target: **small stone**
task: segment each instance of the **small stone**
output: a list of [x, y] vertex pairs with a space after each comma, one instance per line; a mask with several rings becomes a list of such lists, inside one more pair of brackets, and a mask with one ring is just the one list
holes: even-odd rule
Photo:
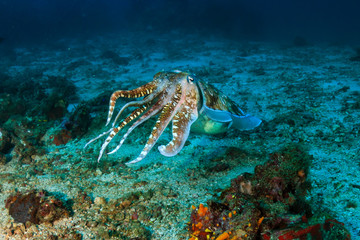
[[128, 200], [124, 200], [120, 205], [124, 208], [128, 207], [131, 203], [132, 202]]
[[23, 232], [20, 228], [16, 228], [14, 231], [14, 234], [19, 236], [23, 236]]
[[87, 222], [86, 226], [91, 227], [96, 227], [97, 226], [97, 222], [95, 221], [91, 221]]
[[[37, 227], [35, 224], [33, 224], [28, 227], [27, 228], [29, 232], [31, 232], [35, 233], [39, 232], [38, 228]], [[28, 223], [32, 224], [30, 223], [32, 222], [27, 222], [26, 225], [28, 225]]]
[[106, 201], [104, 197], [96, 197], [94, 200], [94, 204], [97, 205], [105, 205], [106, 203]]
[[100, 169], [96, 169], [95, 175], [97, 176], [101, 176], [102, 175], [102, 171]]

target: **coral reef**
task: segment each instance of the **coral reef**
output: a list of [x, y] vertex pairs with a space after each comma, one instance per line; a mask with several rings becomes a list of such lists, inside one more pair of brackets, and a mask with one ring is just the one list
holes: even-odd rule
[[63, 145], [67, 144], [70, 140], [74, 138], [83, 136], [87, 132], [90, 125], [92, 121], [90, 114], [91, 109], [85, 102], [78, 105], [68, 116], [63, 118], [63, 120], [57, 128], [48, 136], [43, 139], [46, 143], [55, 144], [56, 146]]
[[40, 140], [41, 136], [45, 133], [46, 129], [41, 127], [37, 128], [37, 123], [32, 122], [31, 119], [22, 118], [18, 116], [14, 116], [9, 119], [3, 126], [0, 130], [1, 134], [0, 139], [0, 155], [6, 158], [6, 162], [16, 159], [20, 162], [25, 163], [30, 163], [35, 156], [40, 156], [44, 154], [44, 150], [41, 146]]
[[341, 223], [333, 219], [328, 219], [324, 222], [318, 213], [314, 213], [304, 197], [310, 189], [310, 184], [307, 179], [310, 162], [312, 157], [304, 152], [301, 147], [293, 145], [285, 148], [280, 151], [270, 155], [270, 160], [264, 164], [256, 166], [254, 174], [243, 174], [232, 180], [230, 187], [224, 190], [218, 200], [208, 202], [208, 208], [201, 204], [196, 209], [195, 205], [191, 214], [189, 228], [191, 240], [215, 239], [219, 240], [230, 239], [282, 239], [286, 240], [302, 238], [313, 239], [350, 239], [349, 234]]
[[[0, 74], [0, 78], [4, 81], [0, 81], [0, 103], [0, 123], [3, 124], [1, 129], [2, 135], [0, 145], [0, 160], [1, 164], [17, 159], [22, 163], [30, 164], [37, 157], [45, 154], [44, 145], [49, 143], [42, 138], [50, 128], [59, 124], [59, 120], [64, 118], [68, 114], [67, 107], [70, 102], [77, 99], [76, 93], [76, 89], [73, 83], [65, 78], [56, 76], [44, 76], [43, 69], [29, 69], [14, 76], [7, 75], [4, 73]], [[73, 137], [84, 133], [90, 120], [81, 121], [85, 119], [81, 117], [85, 111], [77, 111], [70, 115], [74, 126], [69, 130], [64, 127], [51, 136], [51, 142], [57, 145], [65, 144]], [[74, 128], [74, 135], [69, 131]]]
[[69, 130], [72, 134], [74, 137], [78, 137], [82, 136], [87, 132], [92, 120], [91, 118], [90, 111], [92, 110], [88, 104], [86, 103], [81, 103], [83, 104], [79, 104], [71, 114], [69, 118], [64, 123], [65, 128]]
[[[25, 115], [26, 111], [26, 108], [21, 99], [17, 98], [10, 94], [6, 93], [1, 94], [0, 92], [0, 122], [1, 124], [6, 122], [11, 116], [18, 115]], [[0, 88], [1, 90], [1, 85]]]
[[37, 69], [33, 70], [29, 69], [14, 76], [10, 76], [4, 73], [0, 73], [0, 102], [2, 102], [0, 109], [0, 122], [4, 122], [11, 116], [15, 115], [30, 116], [36, 118], [45, 118], [48, 120], [55, 120], [64, 116], [66, 112], [66, 108], [70, 101], [71, 102], [77, 100], [76, 86], [66, 78], [58, 76], [44, 76], [43, 69]]

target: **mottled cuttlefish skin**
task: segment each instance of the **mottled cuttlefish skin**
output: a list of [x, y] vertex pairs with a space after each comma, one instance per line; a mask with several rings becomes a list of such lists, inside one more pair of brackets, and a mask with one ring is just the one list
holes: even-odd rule
[[[100, 160], [106, 148], [112, 139], [130, 122], [135, 121], [123, 136], [118, 145], [114, 150], [107, 154], [111, 154], [117, 151], [121, 146], [129, 134], [139, 125], [147, 120], [151, 117], [160, 114], [151, 132], [147, 142], [140, 154], [136, 159], [127, 164], [135, 163], [141, 161], [149, 152], [155, 144], [167, 126], [172, 120], [172, 131], [173, 139], [165, 146], [159, 146], [160, 153], [166, 156], [174, 156], [182, 149], [189, 134], [191, 125], [198, 118], [198, 113], [199, 91], [193, 79], [188, 73], [176, 71], [173, 72], [160, 72], [155, 75], [152, 81], [138, 88], [131, 90], [119, 90], [114, 92], [111, 96], [109, 104], [109, 109], [106, 126], [110, 123], [113, 115], [117, 99], [122, 98], [143, 98], [142, 100], [129, 102], [122, 107], [112, 123], [112, 128], [89, 141], [85, 146], [106, 135], [108, 136], [102, 146], [99, 154], [98, 161]], [[118, 124], [118, 119], [123, 111], [129, 107], [138, 107]]]
[[[112, 154], [119, 150], [126, 139], [135, 128], [155, 115], [159, 116], [150, 134], [146, 144], [138, 157], [127, 164], [132, 164], [138, 162], [145, 158], [149, 152], [156, 143], [169, 123], [172, 122], [172, 140], [166, 145], [159, 146], [158, 149], [163, 156], [173, 156], [179, 153], [183, 147], [190, 133], [191, 127], [201, 114], [202, 118], [194, 125], [196, 129], [206, 133], [217, 133], [226, 130], [232, 124], [228, 122], [218, 122], [217, 118], [230, 115], [234, 113], [237, 118], [247, 118], [238, 106], [212, 86], [204, 82], [196, 81], [193, 76], [186, 72], [176, 71], [168, 72], [160, 72], [156, 74], [151, 82], [132, 90], [119, 90], [114, 92], [110, 97], [109, 108], [106, 126], [110, 123], [113, 115], [117, 99], [122, 98], [143, 98], [137, 101], [133, 101], [129, 102], [122, 107], [115, 118], [110, 129], [88, 142], [85, 147], [96, 140], [106, 135], [108, 135], [100, 150], [98, 161], [100, 160], [110, 142], [125, 126], [134, 121], [123, 136], [115, 149], [107, 154]], [[129, 115], [119, 122], [118, 120], [124, 110], [129, 107], [137, 107]], [[218, 126], [215, 131], [208, 130], [216, 125]], [[210, 117], [204, 116], [208, 112]]]

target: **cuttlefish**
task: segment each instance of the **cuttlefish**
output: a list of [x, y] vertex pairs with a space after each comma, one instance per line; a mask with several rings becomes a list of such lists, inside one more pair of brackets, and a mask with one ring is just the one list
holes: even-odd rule
[[[136, 127], [155, 115], [159, 115], [146, 144], [138, 157], [127, 164], [132, 164], [141, 161], [149, 152], [153, 147], [167, 126], [172, 122], [172, 140], [166, 145], [159, 146], [158, 149], [162, 155], [170, 157], [179, 153], [183, 147], [189, 135], [190, 131], [209, 134], [216, 134], [225, 132], [231, 127], [242, 130], [249, 130], [255, 128], [261, 124], [261, 119], [244, 113], [235, 102], [231, 100], [212, 85], [198, 79], [194, 76], [186, 72], [176, 70], [167, 72], [160, 72], [156, 74], [151, 82], [132, 90], [117, 90], [111, 95], [106, 126], [110, 123], [113, 115], [117, 99], [122, 98], [141, 98], [140, 100], [129, 102], [122, 107], [117, 114], [112, 123], [112, 127], [87, 143], [85, 147], [96, 140], [106, 135], [108, 135], [100, 150], [98, 161], [100, 160], [111, 140], [130, 122], [134, 122], [122, 137], [117, 147], [107, 154], [112, 154], [119, 150], [127, 137]], [[121, 121], [118, 121], [122, 113], [129, 107], [137, 107], [130, 114]]]

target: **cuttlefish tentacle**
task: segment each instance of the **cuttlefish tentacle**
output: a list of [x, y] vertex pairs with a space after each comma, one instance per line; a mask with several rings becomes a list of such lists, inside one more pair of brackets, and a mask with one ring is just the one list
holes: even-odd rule
[[170, 102], [167, 103], [164, 107], [153, 129], [145, 146], [139, 156], [134, 160], [129, 162], [128, 164], [132, 164], [140, 161], [145, 157], [155, 144], [169, 123], [171, 121], [178, 110], [180, 105], [181, 105], [184, 100], [183, 92], [182, 89], [181, 84], [177, 84], [175, 92]]
[[[161, 72], [156, 74], [151, 82], [133, 90], [120, 90], [113, 93], [110, 100], [106, 126], [110, 123], [113, 114], [117, 99], [121, 97], [128, 98], [136, 98], [145, 97], [137, 101], [133, 101], [126, 104], [121, 108], [112, 124], [112, 128], [89, 141], [85, 146], [106, 135], [107, 137], [101, 148], [98, 159], [99, 161], [110, 142], [118, 133], [122, 129], [131, 122], [134, 121], [123, 136], [116, 148], [107, 154], [115, 153], [122, 145], [129, 135], [135, 128], [155, 115], [160, 114], [147, 142], [139, 156], [128, 164], [135, 163], [141, 161], [149, 152], [156, 143], [168, 125], [172, 120], [172, 139], [167, 145], [163, 145], [158, 148], [161, 154], [167, 156], [174, 156], [183, 148], [191, 130], [205, 133], [214, 134], [225, 132], [231, 126], [243, 130], [248, 130], [256, 127], [261, 123], [260, 119], [245, 114], [233, 101], [209, 84], [196, 79], [188, 73], [179, 71], [173, 71], [169, 72]], [[137, 108], [118, 124], [118, 120], [123, 112], [130, 107], [137, 107]]]
[[[115, 137], [117, 133], [129, 123], [138, 117], [147, 109], [148, 105], [149, 104], [145, 105], [140, 108], [134, 110], [128, 117], [124, 119], [118, 127], [114, 127], [104, 134], [104, 133], [99, 137], [101, 137], [109, 133], [108, 137], [106, 139], [102, 145], [101, 148], [98, 158], [98, 163], [101, 158], [106, 148], [109, 144], [111, 140]], [[99, 138], [98, 136], [95, 140]]]
[[170, 156], [174, 156], [181, 151], [189, 135], [192, 123], [196, 121], [198, 117], [197, 104], [197, 100], [195, 97], [191, 98], [188, 94], [187, 99], [176, 114], [174, 116], [172, 122], [172, 132], [173, 138], [166, 146], [164, 145], [159, 146], [158, 149], [162, 155], [170, 157]]
[[138, 126], [153, 116], [157, 114], [162, 110], [165, 105], [164, 103], [167, 99], [166, 97], [162, 95], [156, 103], [146, 112], [131, 126], [123, 136], [116, 148], [114, 149], [110, 152], [107, 154], [112, 154], [119, 150], [122, 145], [130, 133]]
[[[148, 83], [137, 88], [132, 90], [120, 90], [116, 91], [112, 94], [110, 98], [108, 115], [107, 119], [106, 126], [110, 123], [114, 110], [117, 99], [121, 97], [126, 98], [136, 98], [143, 97], [143, 96], [151, 94], [159, 85], [159, 80], [155, 78], [152, 82]], [[122, 111], [129, 106], [138, 105], [138, 104], [134, 102], [131, 102], [127, 104], [119, 111], [118, 117]], [[114, 125], [116, 121], [114, 121], [113, 125], [114, 127]]]
[[100, 138], [104, 136], [112, 131], [112, 129], [107, 130], [109, 131], [104, 132], [96, 137], [92, 139], [88, 142], [85, 144], [84, 148], [85, 148], [90, 144]]
[[[116, 116], [112, 124], [113, 128], [114, 127], [118, 119], [122, 113], [126, 108], [136, 106], [136, 107], [141, 106], [145, 104], [149, 103], [157, 97], [158, 97], [160, 93], [159, 91], [155, 91], [150, 95], [146, 96], [143, 100], [139, 101], [133, 101], [126, 104], [122, 107]], [[106, 126], [108, 124], [107, 122]], [[149, 92], [151, 93], [150, 90]], [[111, 120], [111, 115], [110, 118]]]

